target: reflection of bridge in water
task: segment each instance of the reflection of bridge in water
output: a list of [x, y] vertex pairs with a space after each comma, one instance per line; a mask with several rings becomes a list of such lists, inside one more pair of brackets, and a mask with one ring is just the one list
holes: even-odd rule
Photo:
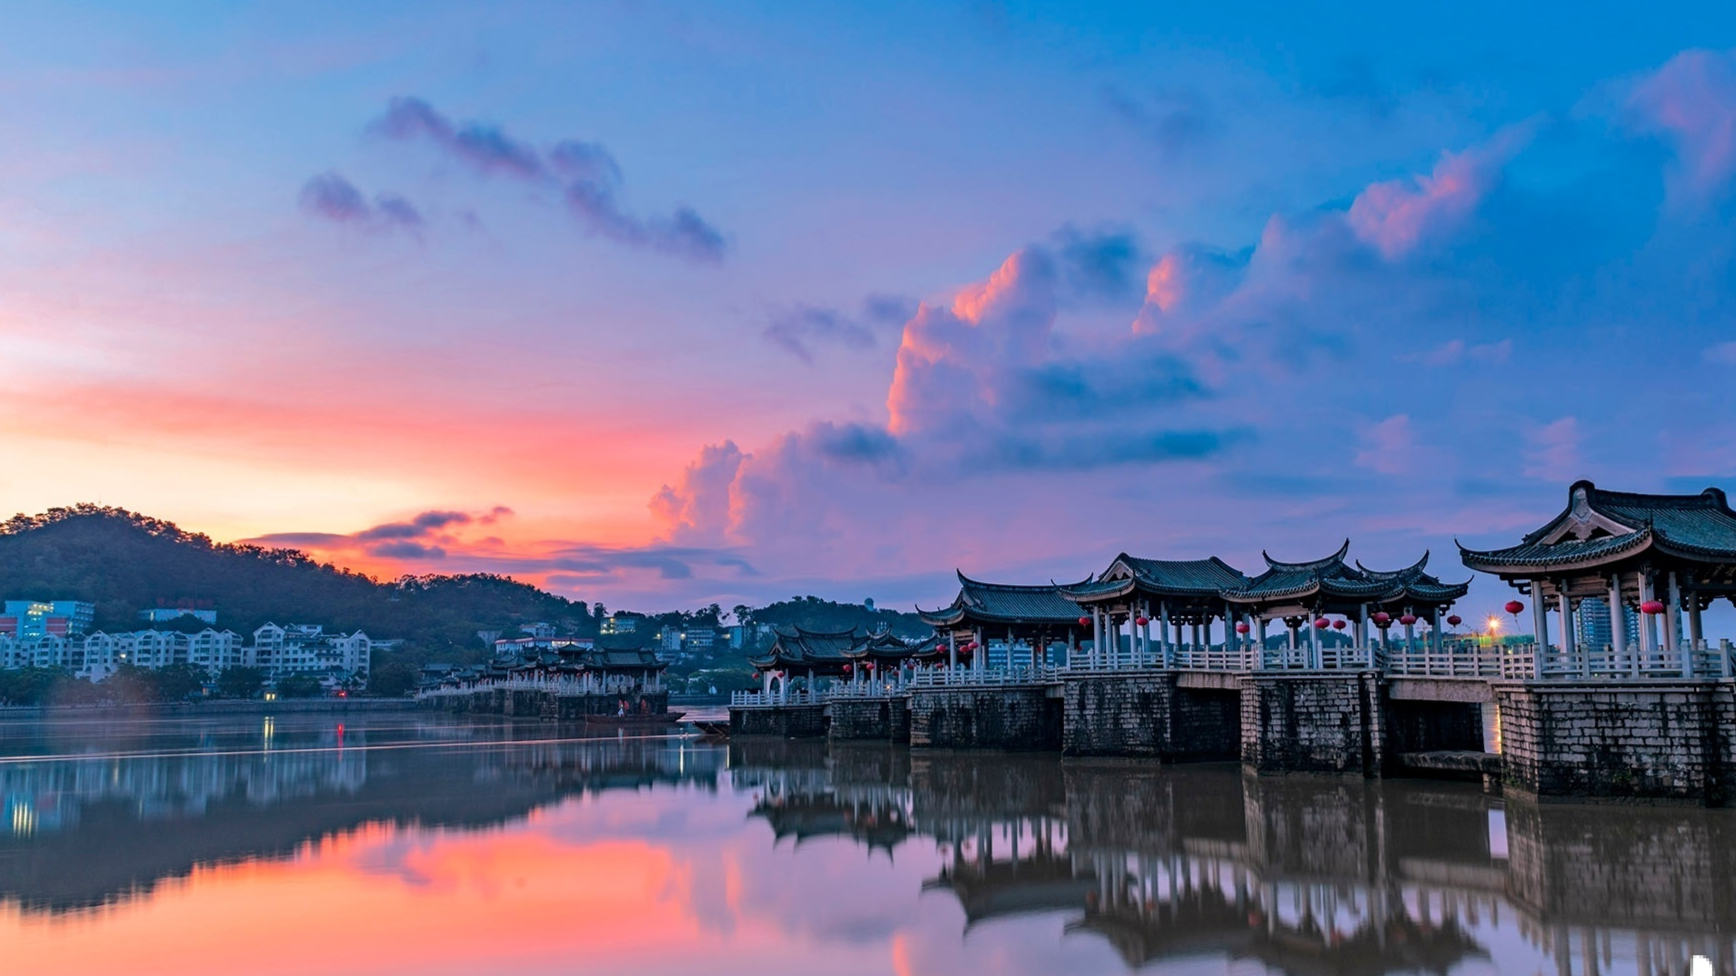
[[739, 742], [731, 745], [731, 776], [760, 796], [755, 810], [783, 837], [845, 836], [890, 853], [910, 838], [940, 843], [946, 861], [924, 887], [956, 896], [968, 928], [1033, 912], [1062, 913], [1068, 934], [1105, 939], [1132, 969], [1198, 956], [1256, 960], [1283, 972], [1351, 976], [1405, 971], [1446, 972], [1462, 962], [1527, 945], [1562, 973], [1683, 974], [1694, 954], [1710, 957], [1718, 973], [1736, 973], [1736, 821], [1727, 812], [1681, 807], [1618, 808], [1502, 801], [1470, 785], [1244, 775], [1230, 767], [1157, 767], [1114, 761], [1069, 763], [996, 754], [912, 754], [896, 747], [824, 747], [817, 743]]
[[[110, 751], [0, 763], [0, 799], [7, 817], [0, 824], [0, 902], [14, 901], [27, 911], [65, 912], [108, 905], [149, 893], [162, 880], [186, 876], [200, 866], [291, 856], [304, 845], [372, 823], [468, 828], [504, 824], [571, 795], [684, 783], [714, 790], [723, 754], [679, 739], [567, 739], [489, 746], [489, 732], [432, 723], [378, 733], [330, 728], [258, 729], [247, 747], [203, 752], [162, 751], [142, 754]], [[177, 748], [199, 743], [171, 739], [164, 744]]]

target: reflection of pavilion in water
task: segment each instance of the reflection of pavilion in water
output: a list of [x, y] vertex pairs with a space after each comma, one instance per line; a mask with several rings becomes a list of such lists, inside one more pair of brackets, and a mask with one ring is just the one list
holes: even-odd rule
[[1079, 763], [998, 754], [928, 755], [891, 762], [894, 752], [804, 745], [800, 757], [781, 742], [759, 758], [732, 745], [732, 775], [761, 795], [756, 810], [780, 836], [836, 835], [891, 849], [885, 811], [896, 811], [897, 838], [929, 837], [944, 845], [946, 861], [923, 888], [953, 894], [964, 911], [966, 928], [1031, 913], [1061, 913], [1068, 933], [1105, 939], [1132, 970], [1190, 957], [1245, 959], [1294, 974], [1442, 973], [1491, 954], [1491, 929], [1505, 930], [1504, 949], [1522, 940], [1563, 975], [1632, 971], [1652, 976], [1686, 973], [1693, 954], [1710, 957], [1717, 973], [1736, 973], [1731, 946], [1736, 927], [1736, 818], [1717, 810], [1505, 804], [1468, 785], [1248, 776], [1224, 769]]
[[274, 748], [202, 754], [117, 755], [0, 763], [0, 787], [12, 816], [0, 836], [0, 902], [15, 901], [28, 911], [64, 912], [105, 905], [148, 894], [161, 880], [185, 876], [199, 866], [291, 856], [304, 845], [372, 823], [463, 829], [503, 824], [572, 795], [684, 783], [714, 790], [723, 753], [678, 739], [572, 740], [448, 748], [441, 742], [368, 743], [368, 736], [350, 730], [339, 749], [334, 732], [302, 732], [293, 744], [279, 740]]

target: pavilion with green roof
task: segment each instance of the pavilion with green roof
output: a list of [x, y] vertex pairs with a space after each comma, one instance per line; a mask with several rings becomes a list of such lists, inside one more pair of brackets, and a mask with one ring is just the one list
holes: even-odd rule
[[[1719, 598], [1736, 600], [1736, 518], [1723, 491], [1713, 486], [1690, 496], [1607, 491], [1584, 479], [1570, 486], [1566, 508], [1514, 546], [1492, 550], [1461, 549], [1461, 559], [1471, 569], [1494, 574], [1529, 597], [1537, 649], [1533, 664], [1535, 677], [1556, 671], [1719, 676], [1729, 669], [1726, 661], [1716, 660], [1703, 632], [1702, 611]], [[1610, 615], [1612, 644], [1608, 649], [1576, 647], [1575, 615], [1592, 598]], [[1627, 647], [1625, 610], [1640, 611], [1639, 647]], [[1554, 612], [1558, 626], [1556, 645], [1549, 648], [1549, 614]]]

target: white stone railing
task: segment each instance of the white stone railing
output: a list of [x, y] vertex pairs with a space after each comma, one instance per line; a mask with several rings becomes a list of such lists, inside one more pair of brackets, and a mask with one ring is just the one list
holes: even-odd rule
[[1545, 645], [1540, 661], [1536, 643], [1482, 645], [1464, 642], [1449, 643], [1438, 651], [1428, 647], [1396, 648], [1386, 655], [1383, 670], [1389, 674], [1411, 677], [1473, 677], [1490, 679], [1567, 681], [1688, 678], [1711, 679], [1736, 676], [1729, 641], [1721, 641], [1718, 646], [1685, 644], [1675, 649], [1661, 648], [1646, 652], [1632, 647], [1618, 654], [1612, 647], [1577, 647], [1567, 654], [1558, 645]]
[[1003, 686], [1053, 683], [1060, 680], [1062, 669], [1040, 665], [1036, 667], [986, 668], [977, 670], [967, 666], [926, 668], [917, 670], [911, 673], [908, 687], [916, 688]]
[[638, 685], [605, 682], [594, 677], [576, 678], [535, 678], [513, 677], [499, 680], [485, 679], [455, 687], [441, 687], [418, 691], [416, 698], [467, 696], [477, 692], [495, 689], [547, 691], [562, 695], [656, 694], [665, 690], [661, 681], [654, 680]]
[[769, 691], [736, 691], [731, 694], [730, 708], [762, 708], [822, 704], [827, 700], [827, 693], [797, 689], [787, 690], [775, 690]]

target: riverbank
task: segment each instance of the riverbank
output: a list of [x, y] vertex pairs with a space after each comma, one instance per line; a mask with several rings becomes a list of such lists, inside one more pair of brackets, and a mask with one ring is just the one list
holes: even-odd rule
[[18, 706], [0, 706], [0, 720], [69, 716], [115, 717], [127, 718], [211, 716], [300, 713], [398, 712], [415, 710], [417, 702], [409, 698], [356, 698], [340, 699], [225, 700], [167, 703], [118, 704], [114, 703]]

